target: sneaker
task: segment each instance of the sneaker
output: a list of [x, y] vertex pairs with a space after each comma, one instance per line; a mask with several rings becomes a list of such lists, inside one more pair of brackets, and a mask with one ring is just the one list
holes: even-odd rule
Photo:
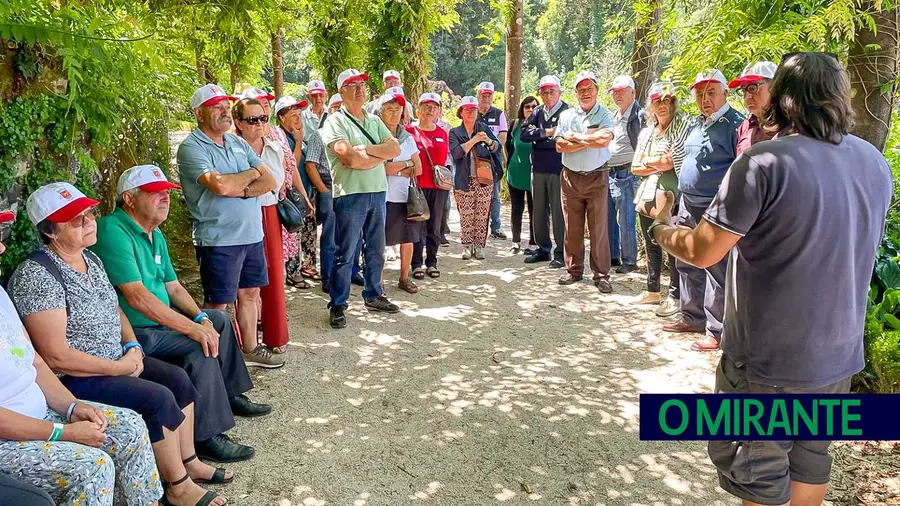
[[493, 238], [504, 240], [508, 238], [502, 230], [491, 231], [490, 236]]
[[548, 267], [552, 269], [557, 269], [565, 266], [564, 262], [558, 259], [553, 259], [550, 263]]
[[667, 317], [672, 316], [676, 314], [680, 311], [680, 300], [671, 297], [667, 297], [660, 305], [655, 314], [659, 317]]
[[468, 260], [471, 259], [473, 251], [472, 252], [473, 247], [468, 247], [462, 254], [461, 258], [464, 260]]
[[251, 367], [257, 367], [269, 369], [276, 369], [284, 366], [285, 362], [283, 358], [278, 357], [264, 345], [257, 345], [257, 347], [249, 353], [245, 352], [243, 355], [246, 366]]
[[538, 249], [537, 251], [528, 256], [524, 259], [524, 263], [528, 264], [542, 262], [550, 261], [551, 259], [549, 254], [543, 253]]
[[652, 305], [661, 304], [661, 296], [659, 292], [648, 292], [640, 299], [635, 301], [634, 304], [641, 305]]
[[520, 253], [519, 252], [521, 248], [520, 245], [520, 243], [513, 243], [513, 244], [510, 251], [514, 254]]
[[397, 313], [400, 311], [399, 307], [388, 300], [386, 296], [382, 295], [372, 300], [365, 301], [365, 306], [371, 310], [389, 313]]
[[595, 285], [601, 293], [608, 294], [613, 292], [612, 287], [610, 281], [604, 278], [595, 281]]
[[440, 246], [443, 247], [449, 247], [450, 245], [450, 241], [444, 236], [442, 236], [440, 240]]
[[334, 306], [330, 308], [330, 316], [329, 320], [331, 328], [338, 329], [343, 328], [347, 326], [347, 320], [342, 307]]
[[616, 273], [621, 274], [627, 274], [638, 270], [637, 266], [633, 264], [623, 264], [625, 265], [618, 266], [615, 270]]
[[478, 247], [475, 247], [473, 253], [473, 257], [478, 260], [484, 260], [485, 258], [484, 254], [483, 253], [482, 248]]

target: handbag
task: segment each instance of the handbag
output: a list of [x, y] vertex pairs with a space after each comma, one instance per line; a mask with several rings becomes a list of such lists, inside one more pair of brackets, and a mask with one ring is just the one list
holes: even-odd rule
[[424, 149], [427, 158], [432, 168], [432, 172], [433, 182], [436, 187], [442, 190], [452, 190], [454, 183], [451, 172], [446, 166], [434, 164], [429, 152], [423, 141], [418, 129], [419, 128], [414, 128], [417, 139]]
[[[475, 171], [475, 177], [477, 182], [481, 185], [494, 185], [493, 162], [490, 158], [479, 157], [475, 153], [475, 149], [474, 145], [470, 152], [472, 154]], [[473, 134], [478, 132], [477, 123]]]
[[418, 187], [415, 177], [410, 177], [410, 182], [407, 201], [407, 220], [415, 222], [427, 221], [430, 217], [430, 210], [423, 191]]
[[304, 198], [295, 188], [291, 187], [286, 190], [286, 197], [278, 202], [276, 205], [277, 214], [282, 225], [289, 233], [294, 233], [300, 230], [309, 211]]

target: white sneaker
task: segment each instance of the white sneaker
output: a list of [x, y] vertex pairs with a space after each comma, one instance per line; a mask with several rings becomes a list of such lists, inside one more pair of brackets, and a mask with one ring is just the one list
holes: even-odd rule
[[467, 260], [471, 259], [473, 251], [473, 249], [471, 246], [463, 252], [461, 257], [463, 260]]
[[680, 301], [671, 297], [668, 297], [662, 301], [655, 314], [659, 317], [668, 317], [674, 315], [680, 311]]
[[475, 259], [479, 260], [483, 260], [486, 258], [485, 257], [482, 251], [482, 248], [478, 247], [475, 247], [474, 250], [473, 255]]
[[395, 246], [387, 246], [385, 249], [385, 257], [386, 261], [393, 261], [397, 260], [398, 256], [398, 252], [396, 251]]

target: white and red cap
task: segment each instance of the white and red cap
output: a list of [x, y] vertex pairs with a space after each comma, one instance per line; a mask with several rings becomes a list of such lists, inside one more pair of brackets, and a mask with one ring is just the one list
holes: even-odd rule
[[274, 95], [260, 88], [252, 87], [248, 88], [241, 93], [238, 98], [242, 100], [247, 99], [265, 99], [270, 101], [275, 99]]
[[557, 76], [553, 75], [547, 75], [540, 78], [539, 84], [539, 90], [550, 88], [561, 88], [561, 82]]
[[383, 74], [383, 81], [385, 81], [389, 78], [395, 78], [401, 81], [401, 77], [399, 72], [395, 70], [386, 70]]
[[58, 182], [46, 185], [39, 188], [29, 196], [26, 202], [26, 208], [29, 219], [35, 225], [45, 220], [57, 223], [63, 223], [71, 220], [88, 208], [98, 205], [99, 201], [87, 197], [71, 184], [64, 182]]
[[278, 100], [273, 108], [273, 113], [277, 116], [280, 111], [286, 108], [292, 108], [298, 106], [302, 109], [308, 105], [308, 100], [302, 100], [298, 101], [292, 96], [287, 95], [282, 97]]
[[6, 211], [0, 211], [0, 223], [8, 223], [16, 220], [16, 215], [12, 210], [8, 210]]
[[342, 96], [338, 93], [334, 93], [330, 98], [328, 104], [328, 108], [330, 108], [335, 105], [340, 105], [343, 101]]
[[626, 88], [635, 89], [635, 83], [632, 77], [625, 75], [615, 77], [612, 84], [608, 90], [609, 91], [624, 89]]
[[492, 82], [484, 81], [479, 84], [476, 89], [478, 94], [486, 93], [487, 94], [493, 94], [495, 91], [495, 87]]
[[698, 85], [716, 82], [722, 84], [722, 86], [727, 87], [728, 83], [722, 72], [717, 69], [708, 69], [697, 74], [693, 83], [690, 87], [690, 89], [694, 89]]
[[432, 103], [436, 105], [441, 106], [442, 102], [441, 96], [439, 94], [430, 92], [426, 92], [421, 95], [418, 100], [418, 104], [428, 103]]
[[584, 70], [579, 72], [576, 76], [574, 80], [574, 87], [576, 87], [585, 80], [589, 80], [596, 85], [598, 84], [598, 80], [596, 74], [592, 71], [588, 70]]
[[191, 101], [191, 109], [194, 110], [199, 109], [200, 107], [213, 105], [223, 100], [235, 101], [238, 99], [227, 94], [220, 86], [213, 84], [206, 84], [195, 91], [192, 96]]
[[337, 89], [339, 90], [346, 84], [361, 81], [369, 81], [369, 76], [360, 72], [359, 70], [350, 68], [344, 71], [339, 74], [337, 81]]
[[664, 99], [667, 97], [675, 97], [675, 88], [673, 83], [669, 82], [656, 82], [651, 85], [648, 91], [648, 98], [651, 100]]
[[162, 169], [155, 165], [147, 164], [132, 167], [123, 172], [118, 179], [117, 184], [117, 195], [121, 195], [130, 190], [137, 188], [143, 191], [151, 193], [166, 191], [173, 189], [181, 189], [180, 186], [168, 181]]
[[308, 84], [308, 94], [312, 94], [317, 93], [325, 94], [326, 90], [325, 83], [320, 80], [311, 80]]
[[745, 67], [740, 76], [729, 83], [728, 87], [732, 89], [744, 86], [752, 83], [774, 78], [777, 67], [775, 63], [768, 61], [759, 61]]
[[407, 100], [405, 96], [404, 91], [402, 87], [391, 87], [386, 90], [379, 98], [379, 102], [383, 104], [393, 100], [397, 101], [401, 107], [406, 107]]
[[464, 95], [457, 106], [457, 113], [463, 109], [470, 109], [478, 107], [478, 100], [473, 96], [465, 96]]

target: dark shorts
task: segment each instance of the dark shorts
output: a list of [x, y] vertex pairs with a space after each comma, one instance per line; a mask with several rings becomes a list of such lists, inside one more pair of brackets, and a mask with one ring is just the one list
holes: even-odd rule
[[[831, 441], [709, 441], [708, 451], [713, 464], [717, 467], [720, 486], [726, 491], [744, 500], [764, 505], [780, 505], [789, 502], [791, 497], [791, 481], [814, 485], [825, 484], [829, 482], [832, 460], [828, 452]], [[850, 393], [850, 378], [818, 388], [777, 387], [748, 381], [745, 365], [739, 366], [723, 354], [716, 371], [716, 392], [724, 394], [735, 393], [770, 394], [801, 394], [822, 393], [837, 394]]]
[[238, 289], [251, 288], [256, 288], [268, 285], [268, 277], [263, 242], [253, 244], [230, 246], [195, 246], [196, 250], [205, 302], [212, 304], [228, 304], [236, 301]]
[[407, 220], [407, 205], [404, 203], [386, 202], [385, 231], [386, 245], [391, 246], [408, 243], [416, 243], [424, 239], [425, 222], [415, 222]]

